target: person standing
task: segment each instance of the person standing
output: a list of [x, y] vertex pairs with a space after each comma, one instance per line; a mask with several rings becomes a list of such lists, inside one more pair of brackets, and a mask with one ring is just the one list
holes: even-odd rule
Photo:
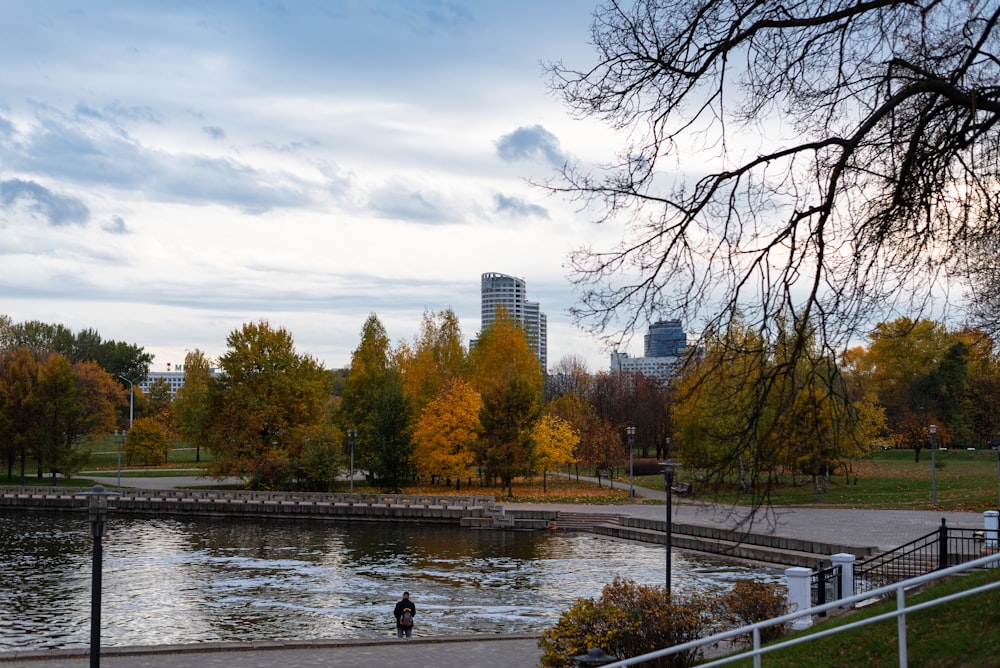
[[413, 626], [413, 618], [416, 612], [415, 604], [409, 598], [409, 592], [404, 592], [401, 600], [396, 603], [394, 610], [394, 614], [396, 621], [397, 638], [411, 637]]

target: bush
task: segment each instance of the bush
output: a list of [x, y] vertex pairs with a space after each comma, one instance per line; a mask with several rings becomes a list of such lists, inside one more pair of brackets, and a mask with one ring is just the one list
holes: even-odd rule
[[[781, 616], [789, 611], [783, 586], [753, 581], [738, 582], [729, 593], [713, 597], [680, 597], [667, 594], [664, 588], [639, 585], [632, 580], [617, 578], [610, 584], [605, 586], [599, 599], [578, 599], [574, 606], [562, 614], [556, 625], [543, 633], [538, 645], [543, 649], [542, 666], [560, 668], [573, 665], [570, 657], [585, 654], [592, 648], [598, 647], [620, 659], [630, 658], [702, 638], [727, 628], [736, 628]], [[693, 650], [642, 664], [659, 668], [687, 668], [701, 658], [701, 650]], [[771, 641], [784, 634], [784, 626], [762, 629], [762, 640]]]
[[[742, 581], [733, 586], [730, 592], [719, 599], [719, 612], [724, 624], [730, 628], [738, 628], [782, 616], [789, 613], [786, 587], [777, 584], [754, 581]], [[776, 625], [760, 629], [761, 640], [766, 643], [777, 639], [784, 635], [785, 629], [784, 625]], [[746, 640], [752, 642], [752, 638], [748, 636]]]
[[[640, 585], [631, 580], [616, 578], [613, 583], [605, 586], [599, 599], [581, 599], [561, 616], [555, 627], [545, 631], [538, 645], [543, 649], [542, 665], [553, 668], [573, 665], [569, 657], [588, 653], [591, 648], [599, 647], [609, 654], [622, 658], [636, 656], [703, 637], [713, 630], [712, 605], [702, 597], [683, 598], [667, 594], [663, 588]], [[664, 658], [646, 665], [667, 668], [692, 666], [701, 653], [693, 651]]]

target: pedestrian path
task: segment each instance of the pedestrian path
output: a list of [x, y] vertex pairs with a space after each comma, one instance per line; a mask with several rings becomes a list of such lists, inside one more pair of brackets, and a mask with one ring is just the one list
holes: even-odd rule
[[[100, 665], [105, 668], [265, 668], [400, 668], [439, 668], [451, 666], [457, 668], [473, 668], [497, 665], [524, 668], [538, 666], [542, 653], [537, 644], [538, 636], [522, 635], [484, 635], [458, 638], [414, 638], [407, 640], [388, 638], [384, 641], [329, 641], [225, 643], [147, 648], [102, 648]], [[7, 656], [17, 653], [0, 653], [0, 665], [4, 668], [84, 668], [90, 665], [88, 656], [65, 657], [66, 651], [29, 653], [21, 656]]]

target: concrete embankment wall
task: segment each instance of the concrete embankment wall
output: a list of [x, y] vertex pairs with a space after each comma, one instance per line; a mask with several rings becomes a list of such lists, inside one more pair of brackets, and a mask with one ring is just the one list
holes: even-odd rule
[[[305, 518], [345, 520], [438, 522], [473, 527], [505, 528], [503, 507], [498, 506], [492, 496], [439, 496], [375, 494], [333, 494], [277, 492], [200, 490], [126, 490], [109, 498], [111, 512], [136, 515], [183, 515], [217, 517], [231, 516]], [[0, 489], [0, 507], [58, 510], [85, 509], [88, 503], [88, 491], [76, 488], [11, 487]]]

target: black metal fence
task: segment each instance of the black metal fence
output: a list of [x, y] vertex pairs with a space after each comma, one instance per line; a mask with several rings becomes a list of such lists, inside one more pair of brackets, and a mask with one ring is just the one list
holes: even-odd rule
[[841, 565], [832, 565], [824, 568], [824, 562], [820, 561], [819, 568], [813, 572], [810, 583], [811, 587], [811, 602], [814, 607], [843, 598], [843, 581]]
[[944, 568], [973, 560], [985, 554], [983, 530], [948, 527], [944, 518], [937, 530], [886, 553], [854, 565], [854, 583], [855, 593], [861, 593]]

